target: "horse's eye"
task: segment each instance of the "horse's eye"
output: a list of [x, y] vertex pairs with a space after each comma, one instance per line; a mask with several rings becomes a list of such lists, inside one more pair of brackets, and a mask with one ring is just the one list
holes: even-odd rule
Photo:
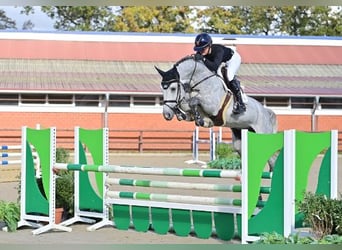
[[171, 91], [173, 92], [177, 91], [177, 88], [175, 87], [171, 87]]
[[168, 89], [169, 85], [170, 84], [162, 84], [162, 88], [165, 90]]

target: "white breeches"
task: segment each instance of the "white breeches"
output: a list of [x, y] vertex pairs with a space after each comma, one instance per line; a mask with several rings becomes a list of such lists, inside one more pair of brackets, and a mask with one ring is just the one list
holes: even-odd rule
[[238, 53], [235, 49], [234, 54], [230, 60], [226, 62], [227, 72], [227, 76], [229, 81], [233, 80], [233, 79], [237, 72], [241, 64], [241, 57], [239, 53]]

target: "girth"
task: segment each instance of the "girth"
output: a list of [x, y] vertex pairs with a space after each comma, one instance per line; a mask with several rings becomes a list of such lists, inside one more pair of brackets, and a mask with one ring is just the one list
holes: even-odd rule
[[209, 117], [213, 122], [215, 126], [222, 126], [225, 122], [223, 118], [223, 114], [227, 107], [229, 102], [230, 102], [231, 98], [231, 94], [228, 92], [226, 95], [224, 100], [219, 111], [218, 112], [216, 116], [209, 116]]

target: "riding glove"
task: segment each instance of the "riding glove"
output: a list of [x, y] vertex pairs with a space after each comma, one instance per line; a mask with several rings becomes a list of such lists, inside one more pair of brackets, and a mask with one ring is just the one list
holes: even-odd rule
[[194, 56], [195, 61], [198, 61], [203, 60], [203, 55], [202, 55], [198, 53], [197, 52]]

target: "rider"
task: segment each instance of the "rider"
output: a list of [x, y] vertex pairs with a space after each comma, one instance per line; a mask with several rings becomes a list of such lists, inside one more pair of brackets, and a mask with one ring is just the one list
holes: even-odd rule
[[219, 44], [212, 44], [212, 38], [206, 33], [202, 33], [196, 36], [195, 41], [194, 51], [196, 51], [195, 60], [203, 60], [205, 65], [212, 71], [217, 72], [218, 69], [223, 61], [226, 65], [226, 75], [228, 79], [226, 83], [227, 87], [231, 90], [234, 95], [236, 99], [233, 108], [233, 113], [238, 114], [242, 113], [246, 110], [246, 106], [243, 102], [241, 93], [240, 84], [235, 75], [240, 66], [241, 62], [241, 58], [238, 52], [232, 49]]

